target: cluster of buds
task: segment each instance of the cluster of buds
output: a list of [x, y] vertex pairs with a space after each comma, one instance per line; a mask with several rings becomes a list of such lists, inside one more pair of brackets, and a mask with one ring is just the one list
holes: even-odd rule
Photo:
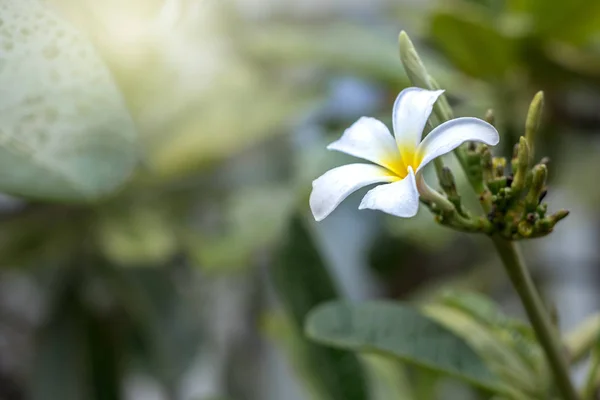
[[[544, 158], [538, 163], [534, 164], [534, 139], [540, 124], [544, 99], [543, 93], [539, 92], [534, 98], [530, 106], [525, 125], [525, 133], [516, 145], [510, 165], [505, 157], [493, 157], [490, 150], [486, 145], [473, 143], [457, 148], [454, 152], [471, 186], [478, 195], [482, 207], [487, 215], [474, 217], [463, 205], [451, 170], [443, 165], [440, 159], [435, 160], [436, 171], [442, 192], [436, 191], [426, 186], [420, 188], [422, 201], [433, 213], [437, 222], [458, 230], [496, 235], [511, 240], [541, 237], [551, 232], [557, 223], [568, 215], [568, 211], [561, 210], [553, 214], [547, 214], [548, 205], [542, 202], [547, 192], [546, 183], [548, 173], [547, 168], [548, 160]], [[399, 37], [401, 59], [409, 78], [414, 85], [433, 90], [440, 88], [427, 71], [408, 36], [403, 31]], [[452, 110], [443, 95], [434, 106], [431, 123], [438, 124], [453, 118]], [[493, 125], [495, 120], [491, 109], [485, 116], [486, 121]]]
[[[480, 203], [488, 216], [474, 218], [464, 208], [456, 188], [455, 180], [449, 168], [443, 167], [438, 174], [441, 187], [449, 204], [439, 201], [426, 202], [438, 222], [459, 229], [469, 231], [478, 231], [496, 235], [512, 240], [541, 237], [549, 234], [557, 223], [568, 215], [568, 211], [562, 210], [548, 215], [548, 205], [543, 201], [547, 193], [546, 183], [548, 172], [548, 159], [544, 158], [537, 164], [533, 164], [533, 139], [538, 128], [543, 106], [543, 93], [539, 92], [532, 101], [527, 118], [525, 133], [515, 146], [510, 166], [505, 157], [493, 157], [487, 145], [471, 143], [463, 151], [465, 172], [479, 196]], [[485, 119], [493, 124], [493, 113], [489, 110]]]

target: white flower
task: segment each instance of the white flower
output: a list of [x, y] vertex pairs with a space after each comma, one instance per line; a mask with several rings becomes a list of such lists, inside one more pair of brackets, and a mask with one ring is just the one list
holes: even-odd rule
[[422, 133], [430, 115], [434, 104], [444, 90], [432, 91], [412, 87], [405, 89], [398, 95], [393, 108], [393, 125], [395, 140], [386, 126], [380, 121], [374, 118], [362, 117], [343, 133], [342, 137], [329, 145], [327, 149], [340, 151], [372, 162], [379, 165], [356, 163], [335, 168], [313, 181], [313, 188], [310, 198], [310, 206], [315, 219], [320, 221], [327, 217], [348, 195], [365, 186], [377, 183], [384, 183], [367, 192], [358, 209], [375, 209], [400, 217], [412, 217], [417, 213], [419, 204], [419, 193], [416, 182], [421, 179], [422, 170], [432, 160], [451, 151], [466, 141], [482, 142], [488, 145], [497, 145], [500, 136], [493, 126], [482, 120], [475, 118], [459, 118], [448, 121], [436, 127], [422, 140]]

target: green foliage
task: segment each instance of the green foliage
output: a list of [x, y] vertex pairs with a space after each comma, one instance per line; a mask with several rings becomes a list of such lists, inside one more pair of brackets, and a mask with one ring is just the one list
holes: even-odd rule
[[163, 265], [176, 255], [179, 250], [176, 225], [173, 217], [158, 204], [147, 203], [129, 204], [125, 202], [99, 208], [94, 229], [96, 241], [100, 252], [117, 265], [153, 266], [158, 265]]
[[598, 32], [598, 23], [600, 20], [600, 5], [596, 2], [592, 2], [585, 0], [562, 1], [556, 0], [509, 0], [507, 6], [508, 10], [514, 12], [527, 15], [532, 21], [535, 34], [541, 37], [548, 36], [558, 39], [568, 41], [575, 44], [586, 44], [594, 34]]
[[514, 47], [511, 39], [505, 36], [492, 24], [490, 20], [475, 13], [456, 13], [448, 11], [441, 11], [433, 16], [431, 23], [431, 34], [450, 61], [463, 71], [476, 78], [489, 79], [499, 79], [505, 76], [512, 66], [514, 68]]
[[[497, 5], [484, 7], [464, 1], [454, 1], [451, 8], [443, 4], [430, 15], [430, 35], [451, 63], [465, 73], [493, 84], [499, 95], [508, 90], [528, 96], [526, 82], [535, 90], [563, 87], [569, 82], [587, 79], [589, 83], [598, 84], [598, 72], [590, 65], [597, 65], [598, 53], [592, 45], [594, 39], [598, 34], [598, 22], [600, 18], [600, 4], [586, 0], [568, 1], [524, 0], [510, 0], [504, 8]], [[503, 105], [499, 110], [503, 112], [507, 105]], [[503, 103], [507, 99], [495, 98]]]
[[268, 248], [277, 243], [295, 209], [296, 201], [294, 192], [290, 187], [283, 185], [263, 185], [250, 188], [239, 189], [233, 197], [225, 202], [224, 216], [226, 220], [222, 231], [216, 234], [190, 233], [188, 237], [189, 253], [204, 269], [214, 272], [221, 272], [247, 266], [257, 251]]
[[404, 86], [408, 83], [403, 75], [399, 73], [400, 63], [397, 57], [395, 41], [389, 36], [380, 35], [366, 28], [337, 21], [317, 27], [297, 24], [293, 25], [280, 25], [272, 24], [256, 28], [246, 37], [245, 44], [252, 55], [266, 61], [290, 64], [295, 66], [316, 64], [321, 68], [326, 68], [330, 71], [349, 73], [366, 78], [384, 81], [389, 84]]
[[65, 399], [116, 400], [122, 398], [122, 381], [126, 368], [131, 367], [132, 361], [141, 365], [141, 370], [156, 378], [167, 392], [176, 393], [179, 378], [192, 361], [202, 337], [198, 320], [193, 318], [195, 311], [189, 306], [194, 303], [179, 294], [175, 282], [165, 269], [124, 270], [96, 260], [92, 263], [88, 260], [75, 266], [62, 268], [54, 273], [49, 314], [45, 324], [39, 332], [30, 385], [30, 397], [35, 400]]
[[369, 385], [371, 389], [369, 399], [372, 400], [387, 400], [392, 399], [415, 400], [420, 400], [413, 392], [411, 383], [402, 364], [391, 358], [374, 354], [361, 354], [360, 358], [364, 365], [369, 377]]
[[542, 398], [547, 395], [549, 388], [549, 374], [540, 348], [536, 341], [530, 328], [519, 322], [510, 319], [501, 314], [489, 300], [481, 296], [470, 293], [448, 293], [432, 304], [427, 304], [422, 307], [424, 313], [464, 339], [480, 356], [494, 373], [504, 382], [505, 392], [515, 399]]
[[368, 302], [355, 305], [344, 302], [332, 302], [316, 308], [309, 316], [306, 325], [306, 332], [313, 340], [339, 348], [383, 355], [458, 378], [488, 390], [501, 393], [506, 391], [499, 380], [487, 367], [483, 361], [463, 339], [413, 308], [398, 303], [384, 302]]
[[[271, 273], [274, 285], [295, 330], [300, 334], [306, 317], [311, 309], [321, 303], [338, 298], [337, 291], [315, 246], [300, 216], [295, 216], [290, 223], [289, 229], [271, 269]], [[329, 348], [309, 342], [302, 338], [305, 351], [303, 363], [312, 371], [312, 385], [319, 394], [317, 398], [329, 400], [367, 399], [365, 382], [359, 363], [355, 355], [347, 351]]]
[[[318, 174], [314, 148], [298, 164], [283, 185], [254, 181], [259, 173], [248, 168], [243, 186], [229, 183], [228, 165], [252, 147], [288, 133], [296, 117], [320, 103], [329, 75], [351, 75], [388, 89], [388, 103], [408, 81], [400, 69], [394, 34], [385, 33], [385, 23], [374, 28], [329, 18], [317, 21], [236, 21], [235, 28], [218, 31], [218, 41], [205, 40], [211, 33], [173, 29], [164, 38], [154, 31], [134, 46], [140, 65], [117, 59], [122, 48], [109, 50], [122, 32], [87, 31], [96, 46], [36, 0], [4, 0], [0, 6], [0, 84], [4, 90], [0, 105], [0, 191], [31, 198], [67, 202], [99, 200], [128, 183], [125, 191], [109, 200], [83, 206], [29, 204], [3, 217], [0, 244], [3, 265], [60, 265], [64, 267], [50, 291], [57, 298], [38, 334], [31, 385], [32, 399], [119, 399], [123, 375], [139, 367], [161, 382], [170, 395], [176, 392], [201, 340], [199, 299], [182, 296], [186, 289], [175, 285], [172, 274], [175, 268], [193, 286], [192, 271], [169, 262], [179, 255], [214, 273], [252, 266], [257, 258], [270, 260], [270, 249], [280, 247], [270, 273], [286, 313], [267, 316], [266, 332], [284, 346], [314, 400], [422, 400], [419, 382], [433, 383], [438, 373], [459, 378], [503, 399], [548, 398], [552, 385], [540, 350], [528, 325], [505, 316], [490, 300], [475, 294], [447, 293], [419, 308], [383, 303], [319, 305], [340, 297], [306, 225], [294, 211], [300, 197], [304, 209], [310, 181]], [[570, 79], [589, 78], [600, 83], [600, 59], [591, 44], [599, 13], [597, 4], [535, 0], [473, 0], [469, 6], [434, 10], [430, 18], [432, 37], [456, 71], [426, 53], [428, 69], [463, 111], [496, 103], [499, 89], [513, 84], [513, 73], [558, 86]], [[417, 219], [399, 222], [398, 232], [430, 250], [437, 250], [430, 231]], [[204, 49], [204, 60], [221, 57], [215, 74], [195, 71], [187, 62]], [[183, 53], [194, 79], [174, 76]], [[113, 19], [110, 25], [83, 19], [82, 27], [138, 26]], [[128, 182], [143, 147], [148, 166]], [[121, 2], [114, 0], [105, 15], [121, 15]], [[222, 14], [210, 17], [195, 26], [218, 25]], [[413, 247], [402, 247], [402, 261], [414, 259]], [[289, 158], [278, 149], [268, 151], [267, 158]], [[308, 332], [322, 345], [307, 339], [302, 328], [308, 316]], [[50, 0], [66, 7], [85, 2]], [[588, 350], [568, 344], [582, 358]], [[94, 19], [83, 6], [80, 17]], [[110, 2], [86, 2], [102, 8]], [[299, 175], [303, 190], [294, 190]], [[156, 268], [121, 268], [125, 266], [151, 266]], [[196, 86], [198, 76], [207, 84]]]
[[86, 38], [36, 0], [6, 0], [0, 10], [2, 53], [0, 61], [0, 86], [3, 94], [0, 100], [0, 168], [3, 172], [0, 178], [0, 191], [29, 197], [67, 201], [87, 201], [108, 195], [125, 182], [132, 172], [137, 160], [136, 129], [109, 71]]

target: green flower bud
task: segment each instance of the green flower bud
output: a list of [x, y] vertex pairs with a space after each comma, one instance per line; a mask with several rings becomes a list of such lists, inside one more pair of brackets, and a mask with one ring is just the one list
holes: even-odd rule
[[542, 164], [538, 164], [533, 168], [532, 173], [532, 179], [530, 187], [528, 192], [525, 198], [525, 208], [526, 212], [532, 212], [536, 210], [539, 203], [539, 200], [545, 186], [547, 177], [547, 167]]
[[530, 105], [526, 121], [525, 131], [525, 135], [529, 149], [529, 161], [530, 165], [533, 161], [534, 156], [534, 152], [535, 136], [539, 128], [541, 122], [544, 103], [544, 93], [540, 90], [534, 97]]
[[524, 238], [528, 238], [532, 236], [534, 232], [534, 228], [533, 225], [526, 221], [520, 221], [518, 225], [517, 230], [520, 236]]
[[440, 176], [440, 184], [449, 197], [458, 195], [457, 191], [454, 177], [449, 167], [443, 167]]
[[560, 210], [548, 217], [553, 223], [553, 225], [554, 225], [560, 221], [568, 216], [570, 212], [568, 210], [562, 209]]
[[[405, 31], [401, 31], [399, 35], [399, 45], [400, 57], [406, 73], [411, 83], [415, 86], [431, 90], [438, 90], [440, 88], [436, 81], [429, 75], [414, 46], [408, 35]], [[443, 94], [434, 105], [433, 110], [434, 114], [438, 119], [438, 123], [444, 122], [453, 118], [453, 114], [450, 106], [445, 96]]]
[[504, 177], [505, 173], [506, 163], [507, 163], [505, 158], [503, 157], [494, 157], [492, 161], [493, 162], [494, 176], [497, 178]]
[[498, 194], [501, 190], [502, 189], [506, 187], [507, 183], [507, 178], [504, 176], [500, 177], [498, 177], [488, 182], [488, 186], [492, 194]]
[[486, 183], [492, 180], [494, 176], [493, 160], [491, 152], [487, 146], [480, 146], [481, 162], [481, 167], [483, 174], [483, 178]]
[[401, 31], [399, 35], [399, 39], [400, 57], [406, 73], [412, 84], [418, 87], [432, 90], [432, 87], [430, 77], [417, 52], [413, 44], [408, 35], [405, 31]]
[[492, 109], [488, 109], [484, 117], [484, 120], [492, 125], [495, 125], [495, 117], [494, 113]]
[[529, 152], [527, 141], [525, 137], [520, 137], [518, 147], [516, 153], [517, 153], [513, 159], [512, 164], [514, 175], [513, 181], [511, 187], [515, 194], [520, 193], [524, 189], [526, 182], [528, 168]]

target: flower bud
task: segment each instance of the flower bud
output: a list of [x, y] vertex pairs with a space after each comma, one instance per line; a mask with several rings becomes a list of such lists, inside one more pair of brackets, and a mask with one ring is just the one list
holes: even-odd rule
[[569, 211], [564, 209], [556, 212], [548, 217], [538, 220], [535, 226], [536, 232], [537, 233], [542, 235], [550, 233], [553, 229], [556, 224], [561, 220], [565, 218], [569, 215]]
[[517, 230], [518, 232], [521, 237], [526, 238], [531, 237], [534, 231], [534, 228], [532, 224], [531, 224], [527, 221], [521, 221], [518, 223]]
[[488, 109], [484, 117], [484, 120], [490, 124], [493, 125], [495, 125], [495, 116], [492, 109]]
[[504, 177], [505, 173], [506, 163], [506, 159], [503, 157], [494, 157], [492, 161], [493, 162], [494, 176], [497, 178]]
[[442, 188], [447, 194], [449, 197], [458, 195], [457, 191], [454, 177], [449, 167], [443, 167], [441, 172], [439, 181]]
[[512, 162], [514, 176], [511, 188], [512, 188], [513, 192], [518, 193], [522, 191], [525, 187], [527, 171], [528, 170], [529, 150], [528, 145], [525, 137], [520, 137], [520, 138], [517, 150]]
[[507, 186], [507, 178], [504, 176], [500, 177], [498, 177], [488, 182], [487, 185], [490, 190], [492, 194], [498, 194], [501, 190]]
[[480, 148], [481, 156], [481, 165], [483, 176], [484, 181], [488, 182], [492, 180], [494, 176], [493, 160], [491, 152], [487, 146], [483, 146]]
[[401, 31], [399, 35], [399, 39], [400, 57], [406, 73], [412, 84], [419, 87], [432, 90], [430, 77], [417, 52], [413, 44], [408, 35], [405, 31]]
[[542, 164], [538, 164], [533, 168], [532, 173], [532, 178], [530, 187], [528, 192], [525, 198], [525, 210], [528, 212], [535, 211], [539, 203], [539, 199], [545, 187], [547, 176], [547, 167]]
[[544, 93], [540, 90], [534, 97], [530, 105], [526, 121], [525, 131], [525, 135], [529, 149], [529, 161], [530, 165], [533, 161], [534, 155], [534, 148], [535, 136], [539, 128], [541, 122], [544, 103]]
[[[399, 37], [399, 43], [400, 57], [406, 73], [411, 83], [415, 86], [431, 90], [436, 90], [440, 89], [439, 85], [435, 81], [428, 73], [406, 31], [401, 31]], [[433, 108], [434, 115], [437, 117], [440, 123], [444, 122], [453, 118], [453, 114], [448, 102], [443, 94], [438, 99]]]
[[568, 210], [562, 209], [548, 217], [553, 223], [554, 224], [558, 223], [561, 220], [567, 217], [570, 213]]
[[446, 194], [448, 199], [455, 207], [458, 212], [465, 217], [469, 215], [462, 206], [461, 199], [456, 187], [455, 179], [449, 167], [443, 167], [439, 175], [439, 181], [441, 186], [443, 190]]

